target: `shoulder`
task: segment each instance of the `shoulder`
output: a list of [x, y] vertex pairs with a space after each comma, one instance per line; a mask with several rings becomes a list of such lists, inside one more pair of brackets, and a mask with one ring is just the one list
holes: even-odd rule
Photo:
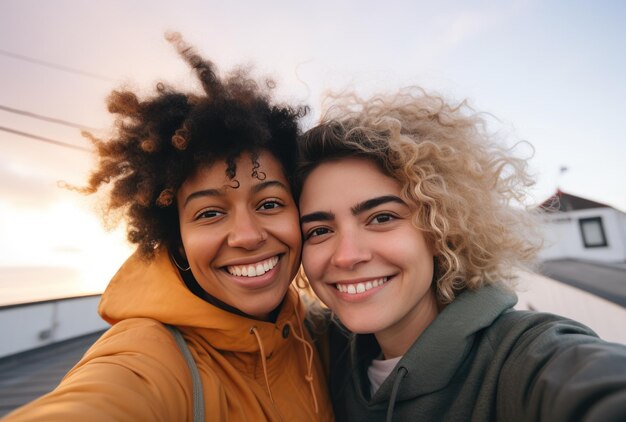
[[143, 338], [158, 338], [163, 339], [168, 336], [171, 336], [163, 323], [159, 321], [149, 318], [128, 318], [113, 325], [102, 337], [105, 338], [122, 335], [127, 335], [131, 334]]
[[125, 320], [114, 325], [98, 340], [91, 347], [82, 358], [68, 373], [56, 389], [25, 408], [20, 413], [16, 413], [16, 419], [36, 415], [47, 415], [46, 420], [82, 420], [86, 418], [97, 420], [187, 420], [192, 404], [191, 378], [186, 362], [173, 337], [162, 324], [157, 321], [142, 318]]
[[[618, 366], [626, 368], [626, 345], [608, 342], [600, 339], [592, 329], [579, 322], [553, 314], [528, 311], [511, 311], [504, 314], [485, 330], [485, 335], [494, 350], [506, 353], [508, 362], [517, 362], [521, 365], [527, 366], [534, 361], [542, 364], [555, 363], [559, 361], [582, 362], [586, 360], [593, 359], [601, 355], [614, 362], [620, 362]], [[553, 360], [548, 363], [548, 358]]]
[[148, 345], [152, 345], [158, 343], [176, 347], [175, 341], [172, 335], [163, 324], [158, 321], [148, 318], [130, 318], [117, 323], [104, 333], [91, 348], [120, 348], [126, 350], [146, 349]]
[[570, 368], [590, 362], [600, 355], [606, 356], [608, 360], [621, 367], [626, 356], [626, 346], [607, 342], [599, 338], [595, 332], [588, 327], [576, 321], [553, 314], [529, 311], [511, 311], [503, 314], [489, 327], [484, 330], [481, 343], [491, 350], [489, 354], [494, 362], [500, 362], [503, 370], [518, 373], [536, 370], [546, 370], [550, 368], [559, 368], [558, 371], [566, 371]]
[[573, 320], [553, 314], [528, 311], [512, 311], [504, 314], [493, 323], [486, 334], [493, 347], [507, 350], [509, 362], [516, 362], [520, 365], [527, 366], [534, 361], [538, 364], [545, 365], [575, 365], [590, 361], [602, 356], [607, 364], [613, 363], [626, 371], [626, 345], [607, 342], [599, 338], [593, 330], [583, 324]]
[[144, 372], [148, 373], [167, 372], [176, 378], [186, 373], [187, 364], [173, 336], [163, 324], [155, 320], [147, 318], [131, 318], [115, 324], [100, 337], [89, 349], [78, 364], [77, 367], [94, 363], [106, 363], [127, 368], [127, 369], [137, 373]]
[[[626, 346], [601, 340], [591, 329], [578, 322], [552, 314], [523, 311], [514, 311], [503, 314], [485, 333], [495, 351], [491, 361], [501, 363], [499, 381], [501, 411], [506, 413], [506, 420], [521, 412], [529, 419], [561, 421], [579, 419], [581, 412], [599, 417], [584, 420], [624, 420], [612, 418], [616, 415], [626, 417], [626, 408], [621, 404], [626, 397]], [[553, 403], [548, 408], [541, 403]]]
[[528, 341], [535, 338], [541, 338], [545, 340], [551, 338], [559, 342], [567, 340], [578, 342], [594, 342], [599, 341], [597, 334], [591, 329], [583, 324], [573, 320], [553, 314], [530, 311], [519, 311], [514, 310], [504, 313], [493, 322], [486, 330], [487, 337], [498, 344], [504, 339], [519, 341], [525, 340]]
[[93, 380], [98, 376], [108, 383], [133, 385], [137, 391], [143, 391], [144, 396], [159, 391], [158, 395], [168, 395], [177, 402], [185, 402], [191, 395], [191, 377], [187, 362], [174, 337], [161, 322], [147, 318], [131, 318], [115, 324], [97, 340], [73, 369], [68, 373], [68, 377], [81, 374], [90, 374]]

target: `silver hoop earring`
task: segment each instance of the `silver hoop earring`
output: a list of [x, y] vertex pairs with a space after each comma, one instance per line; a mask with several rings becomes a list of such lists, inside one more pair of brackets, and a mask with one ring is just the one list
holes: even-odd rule
[[181, 271], [185, 272], [190, 270], [190, 267], [189, 262], [187, 268], [182, 268], [176, 260], [173, 254], [170, 253], [170, 257], [173, 262], [177, 268]]

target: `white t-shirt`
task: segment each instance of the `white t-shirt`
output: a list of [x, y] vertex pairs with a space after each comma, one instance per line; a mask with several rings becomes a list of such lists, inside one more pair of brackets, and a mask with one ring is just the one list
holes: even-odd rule
[[374, 359], [371, 364], [368, 368], [367, 373], [370, 383], [370, 392], [372, 397], [380, 386], [393, 370], [402, 357], [402, 356], [394, 358], [385, 360]]

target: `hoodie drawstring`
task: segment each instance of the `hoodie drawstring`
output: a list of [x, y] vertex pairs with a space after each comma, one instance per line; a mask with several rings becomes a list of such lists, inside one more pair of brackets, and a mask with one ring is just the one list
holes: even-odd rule
[[[294, 306], [300, 335], [289, 320], [284, 326], [289, 326], [294, 336], [303, 346], [307, 367], [307, 372], [304, 377], [308, 383], [313, 401], [315, 413], [319, 413], [319, 408], [314, 386], [313, 383], [314, 379], [313, 374], [313, 362], [314, 354], [313, 347], [304, 337], [304, 328], [296, 305], [295, 308]], [[267, 366], [266, 358], [262, 341], [256, 325], [250, 328], [250, 334], [254, 334], [258, 343], [261, 356], [261, 359], [267, 390], [273, 404], [274, 402], [270, 387]]]
[[404, 367], [401, 366], [397, 371], [397, 375], [394, 381], [389, 401], [389, 406], [387, 410], [386, 418], [386, 422], [391, 422], [393, 417], [394, 408], [396, 403], [397, 397], [398, 392], [400, 384], [405, 376], [408, 374], [408, 370]]
[[271, 402], [274, 403], [274, 402], [270, 387], [268, 375], [267, 368], [266, 358], [263, 345], [257, 327], [253, 326], [250, 330], [250, 334], [254, 334], [256, 338], [259, 345], [259, 350], [261, 355], [261, 359], [266, 385]]
[[289, 326], [293, 332], [294, 337], [303, 345], [305, 356], [307, 363], [307, 374], [305, 374], [305, 379], [309, 384], [310, 389], [313, 400], [316, 415], [319, 411], [318, 404], [313, 383], [313, 373], [312, 369], [314, 353], [313, 348], [309, 342], [304, 338], [304, 328], [298, 311], [297, 306], [294, 306], [300, 332], [299, 336], [290, 321], [285, 324]]

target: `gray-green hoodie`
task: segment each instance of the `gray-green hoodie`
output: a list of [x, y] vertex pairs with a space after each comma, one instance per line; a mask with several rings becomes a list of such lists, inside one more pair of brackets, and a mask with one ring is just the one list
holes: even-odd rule
[[604, 342], [590, 329], [574, 321], [550, 314], [511, 310], [517, 299], [515, 294], [497, 286], [487, 286], [475, 292], [464, 292], [445, 308], [409, 349], [376, 393], [370, 398], [367, 366], [381, 351], [372, 335], [344, 336], [337, 330], [331, 330], [331, 359], [330, 386], [338, 421], [563, 421], [626, 421], [626, 346]]

